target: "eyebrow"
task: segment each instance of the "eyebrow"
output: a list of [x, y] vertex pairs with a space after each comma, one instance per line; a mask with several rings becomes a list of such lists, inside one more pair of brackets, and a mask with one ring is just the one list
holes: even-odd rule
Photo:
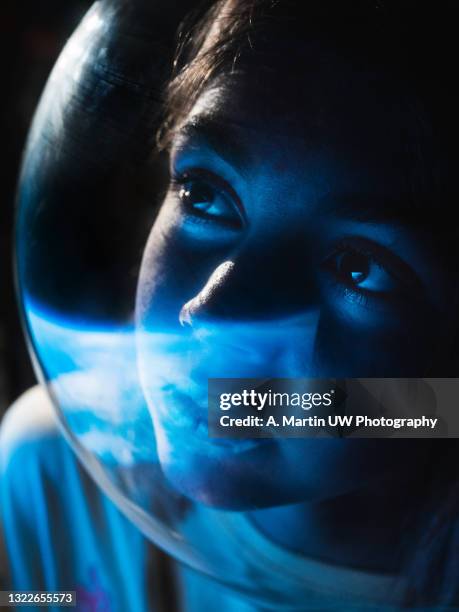
[[390, 223], [414, 228], [428, 225], [433, 211], [430, 206], [415, 201], [412, 193], [406, 192], [395, 197], [388, 195], [380, 195], [373, 193], [364, 194], [360, 193], [336, 194], [319, 198], [319, 204], [323, 209], [324, 213], [348, 220], [365, 223]]
[[253, 161], [253, 156], [249, 151], [247, 130], [235, 122], [227, 119], [219, 119], [203, 116], [192, 118], [192, 119], [181, 126], [174, 132], [172, 141], [173, 143], [172, 148], [180, 149], [186, 142], [193, 141], [200, 141], [212, 148], [218, 155], [242, 174], [246, 173], [248, 168]]

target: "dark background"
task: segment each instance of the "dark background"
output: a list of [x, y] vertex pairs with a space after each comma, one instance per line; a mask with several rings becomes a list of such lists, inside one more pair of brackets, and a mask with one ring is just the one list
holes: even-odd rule
[[37, 103], [50, 71], [66, 41], [86, 11], [92, 5], [92, 0], [3, 0], [0, 5], [1, 140], [0, 227], [1, 268], [0, 275], [1, 306], [0, 315], [0, 417], [11, 402], [35, 381], [18, 317], [13, 278], [13, 236], [15, 192], [21, 157], [28, 129]]

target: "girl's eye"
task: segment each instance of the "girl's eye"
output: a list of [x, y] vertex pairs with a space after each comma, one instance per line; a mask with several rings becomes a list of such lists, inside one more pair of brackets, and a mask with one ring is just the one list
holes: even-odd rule
[[[380, 244], [359, 236], [354, 236], [341, 241], [322, 263], [322, 269], [328, 273], [324, 279], [329, 281], [323, 287], [332, 287], [334, 295], [349, 302], [354, 306], [358, 304], [369, 309], [400, 308], [420, 302], [426, 298], [424, 286], [416, 272], [411, 266], [391, 250]], [[323, 295], [332, 295], [327, 293]]]
[[361, 290], [370, 293], [389, 293], [398, 289], [400, 285], [396, 278], [387, 271], [383, 265], [370, 255], [350, 250], [337, 252], [328, 262], [332, 271], [338, 280], [349, 287]]
[[210, 220], [214, 220], [231, 227], [239, 228], [242, 224], [242, 220], [237, 206], [231, 193], [215, 179], [204, 177], [187, 177], [176, 180], [178, 187], [178, 197], [187, 212], [193, 213], [199, 217]]

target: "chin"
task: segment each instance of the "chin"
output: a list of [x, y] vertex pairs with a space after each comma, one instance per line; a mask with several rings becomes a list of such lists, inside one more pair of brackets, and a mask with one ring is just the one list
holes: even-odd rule
[[202, 440], [195, 444], [191, 435], [182, 437], [183, 444], [177, 443], [179, 436], [170, 437], [161, 432], [158, 436], [158, 456], [163, 473], [172, 487], [190, 500], [215, 508], [238, 511], [247, 511], [255, 508], [275, 506], [283, 503], [279, 479], [271, 468], [272, 459], [275, 454], [274, 444], [265, 440], [244, 440], [224, 441]]

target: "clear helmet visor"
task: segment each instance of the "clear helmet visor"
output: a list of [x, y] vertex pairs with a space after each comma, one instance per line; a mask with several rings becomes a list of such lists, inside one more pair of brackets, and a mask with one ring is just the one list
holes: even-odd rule
[[[281, 215], [275, 193], [286, 187], [253, 174], [260, 196], [273, 206], [263, 218], [251, 207], [249, 194], [241, 206], [241, 179], [225, 166], [216, 180], [221, 157], [203, 159], [199, 143], [190, 148], [198, 161], [179, 160], [186, 169], [169, 185], [167, 154], [155, 154], [162, 85], [168, 76], [174, 20], [166, 25], [158, 2], [97, 2], [68, 42], [49, 79], [31, 129], [20, 182], [17, 227], [17, 261], [18, 285], [29, 344], [41, 381], [47, 386], [67, 438], [94, 480], [145, 535], [177, 559], [271, 606], [301, 607], [303, 586], [295, 574], [295, 543], [305, 502], [346, 494], [400, 464], [416, 463], [422, 450], [413, 442], [410, 453], [389, 441], [339, 439], [333, 435], [308, 439], [210, 439], [207, 430], [207, 379], [212, 378], [407, 376], [423, 374], [432, 356], [447, 342], [446, 317], [426, 331], [436, 309], [418, 288], [426, 274], [409, 241], [397, 234], [403, 252], [390, 253], [396, 241], [386, 225], [337, 225], [327, 216], [327, 238], [317, 215], [305, 224], [296, 215], [305, 214], [293, 196]], [[273, 164], [285, 171], [279, 156], [263, 145], [272, 159], [266, 174], [272, 179]], [[296, 507], [301, 510], [278, 514], [273, 509]], [[444, 289], [437, 277], [436, 296]], [[273, 578], [282, 566], [285, 577]]]

